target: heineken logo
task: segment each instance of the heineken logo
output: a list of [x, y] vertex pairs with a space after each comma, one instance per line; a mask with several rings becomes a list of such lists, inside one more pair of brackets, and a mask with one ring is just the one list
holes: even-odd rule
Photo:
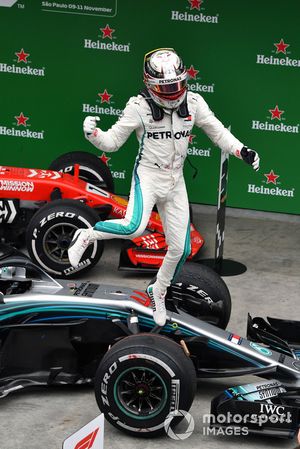
[[264, 178], [260, 186], [253, 184], [248, 184], [248, 193], [264, 195], [271, 196], [278, 196], [294, 198], [295, 196], [295, 188], [289, 189], [281, 187], [281, 182], [277, 180], [281, 175], [276, 174], [272, 168], [269, 172], [264, 174]]
[[274, 48], [270, 51], [275, 55], [271, 55], [257, 54], [256, 61], [257, 64], [271, 65], [275, 65], [291, 67], [300, 67], [300, 59], [291, 58], [288, 54], [291, 54], [290, 50], [286, 50], [290, 47], [290, 44], [286, 43], [282, 37], [279, 42], [273, 44]]
[[15, 54], [17, 57], [18, 58], [17, 63], [23, 62], [27, 63], [27, 59], [30, 54], [25, 52], [23, 48], [18, 52], [15, 52]]
[[45, 76], [45, 68], [35, 68], [30, 65], [31, 61], [28, 60], [30, 53], [26, 52], [23, 47], [18, 51], [14, 52], [15, 57], [12, 63], [0, 62], [0, 72], [24, 75], [43, 77]]
[[108, 161], [112, 159], [111, 158], [106, 156], [107, 155], [103, 152], [101, 156], [100, 157], [100, 158], [104, 164], [105, 163], [108, 167]]
[[[113, 178], [116, 179], [126, 179], [126, 170], [119, 171], [115, 171], [110, 168], [111, 173]], [[111, 164], [108, 164], [108, 160], [109, 161], [112, 159], [109, 157], [107, 157], [104, 151], [100, 157], [100, 158], [107, 166], [111, 167]]]
[[19, 115], [15, 115], [16, 122], [13, 122], [13, 126], [9, 127], [0, 124], [0, 135], [15, 137], [27, 138], [36, 139], [44, 139], [44, 131], [33, 131], [27, 128], [32, 126], [28, 123], [29, 117], [25, 116], [23, 112], [20, 112]]
[[266, 183], [268, 184], [273, 183], [275, 185], [277, 184], [277, 180], [280, 176], [274, 173], [273, 169], [268, 173], [264, 174], [264, 176], [265, 176], [267, 180]]
[[196, 140], [195, 141], [196, 135], [190, 134], [189, 137], [189, 146], [187, 152], [188, 155], [190, 156], [209, 157], [211, 156], [211, 149], [210, 147], [205, 149], [203, 148], [198, 148]]
[[24, 116], [23, 112], [22, 112], [17, 116], [15, 116], [15, 117], [17, 121], [17, 126], [21, 126], [22, 125], [26, 127], [28, 125], [26, 124], [29, 119], [29, 117]]
[[100, 29], [102, 33], [102, 37], [103, 39], [107, 38], [111, 39], [113, 38], [112, 35], [115, 31], [115, 29], [109, 28], [111, 27], [107, 24], [104, 28], [100, 28]]
[[186, 12], [175, 10], [171, 10], [171, 20], [178, 21], [190, 22], [203, 23], [218, 23], [219, 19], [219, 14], [211, 15], [206, 14], [205, 2], [202, 0], [187, 0], [186, 5]]
[[283, 110], [279, 110], [278, 105], [276, 105], [274, 109], [269, 109], [269, 112], [271, 112], [272, 116], [271, 115], [271, 120], [276, 119], [281, 120], [281, 116], [284, 112]]
[[188, 0], [190, 4], [190, 9], [193, 10], [193, 9], [200, 10], [200, 7], [203, 2], [203, 0]]
[[287, 133], [291, 133], [298, 134], [299, 132], [299, 124], [293, 125], [288, 125], [282, 122], [282, 120], [284, 121], [286, 117], [282, 117], [285, 111], [280, 109], [276, 103], [276, 106], [267, 110], [271, 113], [271, 116], [267, 116], [267, 119], [271, 120], [271, 122], [267, 120], [266, 121], [252, 120], [251, 128], [254, 130], [263, 131], [270, 131]]
[[211, 148], [204, 149], [202, 148], [198, 148], [193, 145], [188, 148], [187, 153], [190, 156], [208, 157], [212, 156], [211, 155]]
[[110, 99], [113, 95], [108, 93], [106, 89], [105, 89], [103, 93], [99, 93], [97, 94], [101, 99], [101, 103], [110, 103]]
[[291, 45], [284, 43], [284, 39], [281, 39], [279, 43], [274, 43], [274, 45], [276, 48], [276, 52], [277, 54], [280, 53], [286, 54], [286, 49]]
[[97, 98], [95, 102], [97, 104], [82, 103], [82, 112], [90, 114], [100, 114], [114, 116], [120, 116], [122, 113], [122, 109], [114, 107], [114, 101], [110, 99], [115, 95], [108, 92], [106, 88], [101, 92], [97, 92]]
[[117, 43], [114, 41], [118, 38], [114, 34], [116, 30], [112, 28], [108, 23], [104, 27], [99, 27], [99, 31], [102, 33], [98, 35], [99, 39], [95, 40], [86, 38], [84, 41], [84, 48], [91, 49], [108, 51], [119, 52], [130, 52], [130, 47], [131, 43]]
[[199, 79], [200, 82], [201, 78], [197, 76], [199, 72], [192, 64], [187, 70], [188, 76], [190, 81], [188, 85], [188, 90], [199, 93], [203, 92], [212, 93], [214, 92], [215, 83], [209, 84], [203, 84], [197, 81]]

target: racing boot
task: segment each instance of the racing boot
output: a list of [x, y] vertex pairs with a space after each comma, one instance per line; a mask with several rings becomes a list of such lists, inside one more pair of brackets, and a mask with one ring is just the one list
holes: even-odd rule
[[149, 285], [146, 290], [149, 297], [151, 301], [153, 310], [153, 316], [155, 323], [159, 326], [164, 326], [166, 322], [166, 317], [165, 298], [166, 292], [162, 292], [159, 288], [156, 283]]
[[92, 227], [85, 229], [79, 229], [75, 232], [72, 240], [68, 249], [68, 255], [70, 263], [74, 268], [78, 267], [80, 261], [87, 247], [96, 240], [96, 231]]

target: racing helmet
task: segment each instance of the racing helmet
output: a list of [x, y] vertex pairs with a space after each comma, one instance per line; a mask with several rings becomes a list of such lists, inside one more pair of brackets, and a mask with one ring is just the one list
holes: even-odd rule
[[153, 101], [159, 106], [168, 109], [174, 109], [178, 108], [185, 98], [187, 90], [187, 72], [182, 60], [178, 55], [173, 48], [160, 48], [147, 53], [144, 58], [144, 82]]

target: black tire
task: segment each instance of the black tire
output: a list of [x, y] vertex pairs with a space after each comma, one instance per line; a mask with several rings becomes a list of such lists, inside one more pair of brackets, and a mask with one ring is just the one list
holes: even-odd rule
[[167, 298], [173, 301], [175, 306], [195, 317], [215, 325], [220, 328], [225, 329], [229, 321], [231, 313], [231, 298], [230, 293], [223, 279], [210, 267], [197, 263], [188, 262], [184, 264], [181, 270], [178, 274], [174, 283], [169, 288], [167, 294]]
[[48, 203], [44, 206], [33, 216], [28, 225], [26, 235], [26, 242], [28, 251], [32, 260], [52, 275], [56, 277], [66, 277], [71, 278], [75, 276], [80, 272], [80, 274], [85, 273], [98, 263], [103, 251], [103, 241], [97, 240], [87, 248], [80, 263], [79, 267], [75, 269], [71, 267], [68, 259], [67, 250], [75, 232], [79, 228], [87, 228], [95, 225], [96, 221], [100, 221], [95, 211], [79, 201], [69, 200], [58, 200]]
[[50, 164], [49, 169], [51, 170], [64, 172], [73, 175], [74, 173], [74, 164], [79, 164], [79, 177], [84, 180], [102, 189], [109, 191], [110, 193], [114, 193], [114, 181], [109, 168], [100, 158], [93, 154], [86, 152], [78, 151], [74, 151], [62, 155], [56, 159]]
[[[98, 405], [108, 421], [117, 428], [131, 435], [142, 437], [152, 437], [164, 433], [164, 423], [170, 412], [177, 410], [189, 411], [193, 401], [196, 389], [196, 375], [194, 365], [184, 352], [181, 346], [168, 338], [157, 334], [140, 334], [127, 337], [116, 343], [104, 356], [98, 368], [95, 378], [95, 394]], [[175, 418], [173, 424], [177, 423], [181, 419]]]

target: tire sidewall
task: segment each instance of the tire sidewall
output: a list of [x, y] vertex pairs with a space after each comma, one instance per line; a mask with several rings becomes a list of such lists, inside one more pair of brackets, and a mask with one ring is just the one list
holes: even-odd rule
[[194, 298], [204, 302], [209, 306], [210, 303], [216, 303], [221, 302], [223, 308], [222, 313], [216, 326], [225, 329], [229, 321], [231, 313], [231, 297], [227, 286], [221, 276], [210, 267], [196, 263], [190, 262], [185, 264], [173, 283], [178, 285], [183, 284], [186, 289], [193, 293]]
[[84, 273], [94, 266], [99, 260], [103, 251], [103, 242], [99, 240], [92, 243], [85, 252], [79, 266], [75, 269], [71, 266], [69, 262], [63, 263], [54, 260], [47, 252], [45, 244], [45, 240], [51, 229], [60, 229], [60, 226], [65, 225], [69, 227], [74, 227], [75, 230], [81, 228], [87, 228], [93, 226], [97, 220], [92, 210], [84, 205], [72, 200], [59, 200], [52, 203], [49, 203], [37, 212], [33, 217], [29, 224], [27, 231], [27, 247], [31, 258], [49, 273], [58, 277], [65, 277], [70, 278], [76, 276], [79, 272]]
[[[105, 188], [104, 186], [100, 187], [110, 192], [110, 193], [114, 193], [114, 182], [112, 174], [109, 168], [100, 158], [95, 155], [91, 153], [80, 151], [74, 151], [61, 155], [50, 164], [49, 169], [58, 171], [73, 175], [74, 173], [74, 165], [77, 164], [79, 165], [79, 178], [80, 176], [80, 171], [83, 172], [82, 179], [86, 180], [86, 176], [84, 176], [84, 172], [89, 175], [90, 174], [94, 177], [100, 176], [105, 184]], [[95, 184], [92, 179], [87, 181], [92, 184]]]
[[[128, 348], [123, 348], [119, 350], [108, 351], [100, 364], [95, 377], [95, 389], [96, 399], [100, 410], [104, 413], [107, 420], [116, 427], [132, 435], [147, 436], [155, 436], [163, 433], [165, 421], [169, 414], [179, 409], [188, 411], [191, 405], [193, 398], [195, 392], [191, 393], [191, 376], [188, 375], [188, 371], [181, 359], [177, 359], [175, 352], [171, 355], [167, 354], [167, 348], [163, 348], [163, 340], [160, 340], [160, 348], [155, 350], [147, 345], [141, 344], [137, 347], [130, 348], [130, 336], [128, 339]], [[162, 380], [165, 391], [165, 396], [163, 400], [163, 404], [155, 416], [146, 417], [142, 419], [130, 416], [126, 413], [126, 409], [123, 409], [117, 393], [120, 380], [125, 372], [132, 369], [137, 369], [138, 366], [154, 373]], [[177, 351], [182, 351], [181, 347], [171, 341], [178, 347]], [[173, 422], [176, 424], [177, 417]], [[189, 359], [187, 362], [192, 363]]]

